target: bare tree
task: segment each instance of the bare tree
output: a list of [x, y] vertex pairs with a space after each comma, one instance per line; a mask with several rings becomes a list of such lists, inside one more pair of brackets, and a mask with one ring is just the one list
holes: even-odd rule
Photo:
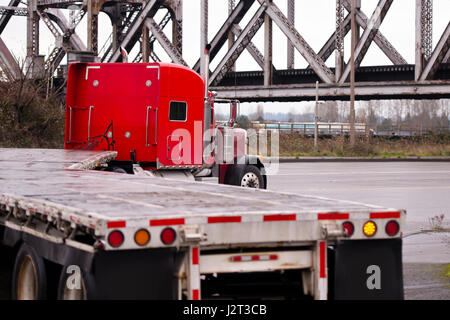
[[257, 106], [256, 119], [258, 121], [264, 121], [264, 106], [262, 104], [258, 104]]
[[359, 123], [366, 123], [367, 121], [367, 109], [363, 107], [362, 108], [358, 108], [356, 112], [356, 122]]

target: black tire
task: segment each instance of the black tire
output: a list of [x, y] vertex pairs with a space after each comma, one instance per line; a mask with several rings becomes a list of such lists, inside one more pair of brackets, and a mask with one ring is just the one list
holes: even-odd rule
[[17, 254], [13, 271], [12, 294], [12, 298], [15, 300], [45, 300], [47, 297], [47, 279], [45, 263], [43, 258], [39, 256], [33, 248], [25, 243], [20, 248]]
[[59, 281], [58, 290], [58, 300], [90, 300], [94, 299], [95, 284], [95, 280], [93, 275], [84, 271], [76, 265], [71, 265], [69, 266], [64, 266], [62, 269]]
[[128, 172], [124, 169], [119, 167], [114, 167], [110, 170], [113, 172], [118, 173], [122, 173], [126, 174]]
[[225, 184], [240, 186], [245, 187], [254, 188], [265, 189], [265, 181], [260, 171], [256, 166], [250, 165], [234, 165], [228, 169], [225, 180]]

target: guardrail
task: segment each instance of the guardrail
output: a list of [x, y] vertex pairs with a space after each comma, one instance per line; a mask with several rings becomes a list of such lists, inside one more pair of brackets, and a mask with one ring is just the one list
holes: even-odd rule
[[450, 133], [450, 127], [423, 127], [417, 126], [413, 127], [407, 126], [401, 126], [397, 127], [393, 127], [387, 128], [383, 127], [379, 127], [373, 132], [377, 135], [384, 136], [392, 135], [401, 136], [418, 136], [427, 134], [431, 132], [436, 133]]
[[[262, 123], [260, 122], [252, 121], [252, 128], [258, 130], [264, 129], [265, 130], [278, 130], [282, 132], [290, 131], [292, 133], [297, 132], [306, 135], [314, 135], [315, 123], [313, 122], [301, 122], [303, 123], [295, 122], [292, 123], [288, 122], [266, 122]], [[319, 134], [340, 135], [348, 134], [350, 131], [350, 123], [329, 123], [319, 122], [317, 125]], [[357, 134], [368, 134], [368, 128], [366, 124], [362, 123], [355, 123], [355, 130]]]
[[[370, 133], [374, 135], [387, 136], [391, 135], [402, 136], [409, 136], [424, 135], [431, 132], [436, 133], [450, 133], [450, 127], [435, 127], [413, 126], [408, 126], [382, 127], [378, 126], [374, 130], [364, 123], [355, 123], [355, 132], [360, 135], [366, 135]], [[294, 132], [306, 135], [314, 135], [315, 122], [265, 122], [251, 121], [251, 128], [257, 130], [277, 130], [280, 132]], [[318, 132], [322, 135], [326, 134], [331, 135], [342, 135], [349, 134], [350, 130], [350, 123], [339, 123], [335, 122], [331, 123], [325, 122], [318, 122]], [[228, 121], [216, 121], [220, 124], [224, 124]]]

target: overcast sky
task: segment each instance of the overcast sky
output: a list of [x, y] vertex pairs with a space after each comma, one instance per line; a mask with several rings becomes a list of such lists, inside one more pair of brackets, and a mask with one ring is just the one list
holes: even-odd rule
[[[317, 53], [335, 30], [335, 0], [296, 0], [296, 28]], [[380, 28], [381, 31], [400, 53], [410, 64], [414, 64], [415, 28], [415, 0], [395, 0]], [[183, 57], [191, 67], [197, 61], [200, 51], [200, 0], [184, 0], [183, 17], [184, 36], [183, 43]], [[24, 58], [26, 51], [26, 17], [13, 17], [1, 36], [14, 55], [18, 58]], [[433, 46], [438, 42], [450, 19], [450, 0], [434, 0]], [[210, 41], [228, 16], [228, 0], [209, 0], [209, 39]], [[274, 64], [277, 69], [286, 69], [286, 38], [274, 23], [273, 48]], [[376, 65], [387, 65], [392, 64], [377, 46], [372, 44], [362, 64], [363, 66]], [[41, 21], [40, 26], [40, 54], [46, 55], [52, 50], [54, 37]], [[99, 19], [99, 49], [111, 33], [109, 18], [101, 12]], [[237, 62], [237, 71], [256, 70], [261, 69], [245, 50]], [[367, 16], [371, 16], [379, 0], [362, 0], [362, 9]], [[257, 47], [263, 52], [264, 44], [264, 33], [262, 27], [253, 40]], [[78, 25], [77, 32], [84, 41], [86, 41], [86, 18]], [[243, 29], [247, 22], [260, 5], [256, 2], [240, 24]], [[303, 68], [308, 65], [296, 50], [295, 68]], [[162, 60], [170, 62], [169, 58], [160, 47], [156, 47], [155, 51]], [[287, 0], [274, 0], [280, 9], [286, 14]], [[226, 51], [225, 47], [212, 63], [210, 68], [214, 68]], [[349, 56], [350, 39], [349, 35], [345, 38], [346, 60]], [[327, 61], [328, 67], [334, 67], [334, 54]], [[170, 23], [165, 29], [166, 35], [171, 36]], [[11, 0], [0, 0], [0, 5], [8, 5]], [[157, 22], [166, 13], [161, 11], [156, 17]], [[273, 111], [277, 108], [270, 104], [265, 108]], [[285, 104], [286, 108], [290, 108], [295, 104]], [[129, 55], [133, 57], [137, 48]], [[253, 108], [247, 108], [250, 113]]]

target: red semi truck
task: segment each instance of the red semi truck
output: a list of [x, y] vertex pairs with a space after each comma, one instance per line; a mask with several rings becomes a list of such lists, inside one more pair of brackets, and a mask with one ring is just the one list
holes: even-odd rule
[[[179, 65], [164, 63], [137, 64], [127, 63], [108, 64], [94, 63], [75, 63], [70, 65], [68, 76], [65, 149], [106, 150], [118, 151], [118, 157], [103, 170], [133, 173], [133, 166], [139, 166], [155, 175], [170, 176], [182, 170], [189, 177], [217, 177], [219, 183], [266, 189], [267, 181], [263, 164], [259, 157], [246, 155], [246, 130], [234, 127], [239, 101], [227, 101], [215, 99], [215, 95], [205, 89], [204, 81], [196, 72]], [[216, 101], [230, 103], [231, 121], [225, 126], [216, 125], [214, 114], [214, 105]]]

